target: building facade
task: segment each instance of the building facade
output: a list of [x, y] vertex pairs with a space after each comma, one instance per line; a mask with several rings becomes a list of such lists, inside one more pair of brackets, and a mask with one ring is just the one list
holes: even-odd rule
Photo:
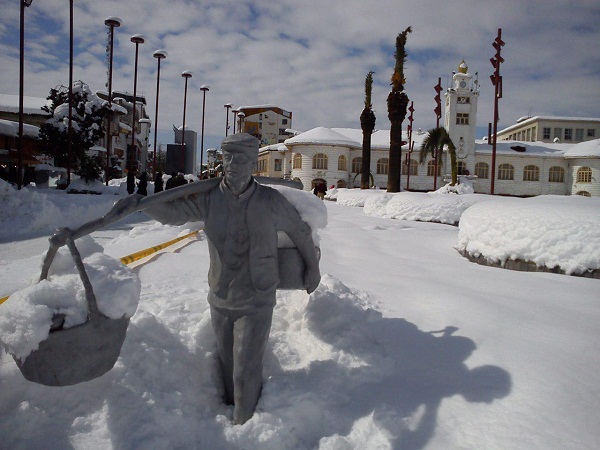
[[544, 142], [549, 143], [553, 142], [576, 143], [583, 142], [600, 138], [600, 118], [555, 117], [545, 116], [536, 116], [534, 117], [522, 117], [513, 125], [502, 130], [497, 133], [497, 140], [513, 140], [525, 142]]
[[262, 146], [271, 145], [283, 142], [291, 136], [291, 132], [285, 131], [292, 128], [292, 112], [284, 110], [274, 105], [263, 105], [259, 106], [244, 106], [237, 109], [238, 114], [243, 113], [240, 130], [254, 136], [260, 140]]

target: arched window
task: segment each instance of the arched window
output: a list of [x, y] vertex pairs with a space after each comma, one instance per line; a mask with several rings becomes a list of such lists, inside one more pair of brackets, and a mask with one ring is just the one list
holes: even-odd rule
[[528, 165], [524, 167], [523, 176], [523, 181], [539, 181], [539, 167], [535, 165]]
[[577, 172], [577, 183], [591, 183], [592, 179], [592, 171], [590, 167], [580, 167]]
[[404, 175], [408, 175], [408, 173], [411, 175], [418, 175], [418, 164], [417, 160], [413, 159], [410, 159], [409, 164], [403, 163], [402, 165], [401, 174]]
[[327, 169], [328, 161], [327, 155], [326, 155], [322, 153], [318, 153], [313, 156], [313, 163], [312, 168], [315, 169], [325, 170]]
[[483, 162], [477, 162], [475, 166], [475, 174], [478, 178], [483, 179], [488, 179], [489, 177], [489, 166], [487, 163]]
[[577, 195], [587, 197], [591, 197], [591, 194], [589, 192], [585, 191], [579, 191], [575, 194]]
[[382, 174], [386, 175], [388, 174], [389, 166], [389, 159], [387, 158], [382, 158], [377, 161], [377, 165], [376, 172], [378, 174]]
[[362, 157], [357, 157], [352, 159], [352, 168], [351, 172], [354, 173], [361, 173], [362, 169]]
[[498, 170], [498, 180], [514, 180], [514, 167], [511, 165], [506, 163], [504, 164], [499, 165]]
[[460, 175], [469, 175], [466, 164], [466, 162], [462, 161], [458, 161], [457, 164], [457, 174]]
[[[434, 160], [430, 160], [427, 165], [427, 176], [429, 176], [433, 177], [435, 173], [435, 162]], [[441, 174], [441, 164], [438, 164], [438, 171], [437, 175], [440, 176]]]
[[302, 167], [302, 155], [298, 153], [295, 153], [293, 159], [293, 169], [301, 169]]
[[347, 182], [343, 180], [338, 180], [336, 185], [338, 189], [339, 188], [346, 188], [347, 186]]
[[338, 159], [338, 170], [343, 171], [347, 171], [347, 163], [346, 156], [344, 155], [340, 155]]
[[549, 170], [549, 176], [548, 181], [551, 182], [564, 182], [564, 179], [565, 171], [562, 167], [556, 166], [551, 166]]

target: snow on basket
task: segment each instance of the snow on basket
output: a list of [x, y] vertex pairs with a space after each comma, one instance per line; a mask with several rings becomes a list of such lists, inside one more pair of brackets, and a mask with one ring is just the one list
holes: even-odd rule
[[[27, 380], [49, 386], [67, 386], [91, 380], [100, 376], [111, 370], [119, 356], [130, 318], [135, 313], [140, 295], [140, 284], [138, 276], [118, 261], [103, 254], [103, 249], [90, 238], [86, 237], [78, 241], [79, 250], [69, 237], [66, 242], [68, 249], [58, 249], [51, 246], [45, 261], [40, 283], [28, 287], [12, 295], [0, 311], [0, 339]], [[119, 293], [119, 299], [111, 298], [114, 291]]]

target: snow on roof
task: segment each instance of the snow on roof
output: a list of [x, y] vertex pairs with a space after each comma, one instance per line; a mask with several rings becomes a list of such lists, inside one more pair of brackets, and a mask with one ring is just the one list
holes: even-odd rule
[[[510, 141], [503, 141], [496, 142], [496, 152], [501, 154], [510, 155], [556, 157], [563, 157], [565, 152], [573, 145], [571, 144], [534, 142]], [[476, 140], [475, 147], [475, 153], [492, 153], [492, 145], [485, 140]], [[525, 151], [519, 151], [510, 147], [521, 147], [525, 148]]]
[[352, 147], [360, 146], [361, 144], [355, 140], [347, 137], [331, 129], [323, 127], [317, 127], [293, 137], [285, 140], [285, 145], [311, 144], [334, 145], [338, 145]]
[[547, 116], [535, 116], [531, 117], [522, 117], [517, 120], [517, 123], [498, 131], [498, 134], [506, 132], [511, 130], [515, 128], [519, 128], [526, 124], [535, 122], [540, 121], [557, 121], [564, 122], [562, 121], [583, 122], [600, 122], [600, 118], [578, 117], [569, 117]]
[[[50, 115], [42, 110], [42, 106], [46, 106], [48, 104], [48, 100], [44, 98], [24, 96], [23, 99], [24, 114], [31, 114]], [[19, 113], [19, 95], [0, 94], [0, 111], [6, 112]]]
[[564, 152], [564, 156], [568, 158], [587, 157], [600, 157], [600, 139], [594, 139], [596, 140], [587, 141], [576, 144]]
[[[7, 136], [18, 136], [19, 130], [19, 123], [17, 122], [5, 120], [0, 119], [0, 135]], [[24, 136], [32, 137], [37, 138], [39, 134], [39, 127], [32, 125], [27, 124], [23, 124], [23, 132]]]

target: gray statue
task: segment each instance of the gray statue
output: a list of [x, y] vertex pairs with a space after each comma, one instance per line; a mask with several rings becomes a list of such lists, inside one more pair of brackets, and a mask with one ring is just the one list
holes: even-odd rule
[[[263, 357], [270, 330], [279, 279], [278, 264], [277, 231], [284, 231], [295, 244], [305, 263], [304, 286], [309, 294], [315, 290], [320, 281], [318, 257], [309, 226], [302, 220], [297, 211], [277, 190], [258, 184], [252, 177], [253, 168], [257, 160], [259, 141], [251, 135], [243, 133], [229, 136], [222, 142], [224, 178], [208, 180], [193, 184], [203, 184], [202, 192], [188, 193], [189, 189], [181, 191], [182, 196], [143, 209], [146, 214], [164, 224], [180, 225], [190, 221], [204, 221], [210, 256], [208, 301], [210, 305], [212, 323], [216, 336], [218, 354], [224, 385], [226, 403], [234, 405], [234, 422], [241, 425], [252, 416], [261, 392]], [[139, 209], [131, 197], [122, 200], [120, 215]]]

